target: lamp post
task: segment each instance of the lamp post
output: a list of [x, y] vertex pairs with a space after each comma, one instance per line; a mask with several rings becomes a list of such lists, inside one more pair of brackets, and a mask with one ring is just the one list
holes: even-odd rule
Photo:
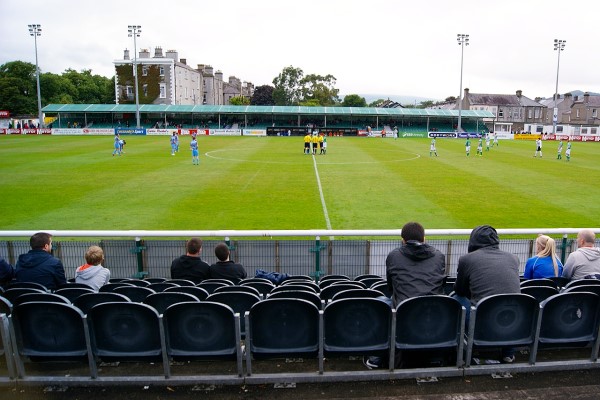
[[134, 59], [133, 68], [135, 87], [135, 92], [134, 94], [136, 106], [136, 127], [140, 128], [139, 98], [138, 95], [138, 84], [137, 61], [137, 45], [136, 38], [140, 36], [141, 32], [141, 25], [128, 25], [128, 36], [133, 37], [134, 41]]
[[460, 133], [462, 129], [461, 123], [462, 105], [462, 94], [463, 88], [462, 90], [463, 68], [463, 63], [464, 47], [469, 45], [469, 34], [457, 34], [457, 41], [461, 48], [461, 59], [460, 80], [459, 103], [459, 110], [458, 117], [457, 132]]
[[34, 36], [35, 49], [36, 71], [37, 91], [38, 113], [38, 121], [39, 127], [43, 127], [43, 117], [41, 103], [41, 95], [39, 73], [38, 59], [37, 44], [37, 37], [41, 35], [42, 30], [40, 24], [32, 24], [28, 25], [30, 36]]
[[560, 54], [564, 49], [566, 44], [566, 40], [554, 39], [554, 50], [558, 52], [556, 82], [554, 99], [553, 120], [553, 134], [556, 135], [557, 124], [558, 120], [558, 109], [557, 105], [558, 97], [558, 84], [559, 74], [560, 58]]

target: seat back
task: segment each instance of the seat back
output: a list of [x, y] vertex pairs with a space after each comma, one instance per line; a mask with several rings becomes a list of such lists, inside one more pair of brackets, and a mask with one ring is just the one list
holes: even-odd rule
[[391, 342], [391, 333], [392, 311], [388, 303], [372, 298], [348, 298], [334, 301], [326, 305], [324, 311], [324, 347], [325, 355], [344, 353], [348, 354], [371, 355], [378, 353], [386, 354], [389, 350]]
[[303, 291], [310, 291], [316, 294], [320, 293], [319, 292], [319, 289], [312, 286], [301, 284], [288, 284], [284, 285], [281, 285], [276, 287], [272, 289], [270, 293], [274, 293], [280, 291], [300, 290]]
[[115, 288], [113, 292], [116, 293], [122, 294], [126, 296], [133, 302], [139, 302], [139, 303], [143, 302], [145, 298], [151, 294], [157, 293], [154, 291], [146, 287], [134, 286], [126, 286], [122, 287]]
[[151, 284], [156, 283], [166, 282], [167, 278], [158, 277], [155, 277], [151, 278], [145, 278], [143, 279]]
[[84, 294], [93, 293], [95, 292], [92, 288], [72, 287], [63, 287], [63, 288], [56, 290], [55, 293], [56, 294], [66, 297], [71, 303], [78, 297]]
[[48, 290], [45, 286], [39, 283], [33, 282], [11, 282], [5, 289], [27, 288], [39, 289], [47, 292]]
[[28, 302], [50, 302], [68, 304], [72, 303], [65, 297], [58, 294], [50, 293], [27, 293], [17, 297], [12, 305], [15, 306]]
[[104, 285], [99, 288], [99, 292], [112, 292], [116, 289], [122, 287], [131, 287], [136, 286], [131, 283], [128, 283], [124, 281], [118, 282], [110, 282], [112, 279], [109, 281], [110, 283]]
[[[273, 288], [275, 288], [275, 285], [273, 283], [269, 282], [249, 281], [251, 282], [243, 282], [239, 285], [244, 286], [249, 286], [254, 288], [258, 290], [265, 298], [268, 293], [270, 293]], [[254, 279], [258, 279], [260, 278], [256, 278]]]
[[234, 285], [234, 282], [230, 280], [221, 278], [209, 278], [211, 279], [206, 279], [201, 282], [214, 282], [223, 283], [230, 286]]
[[600, 279], [580, 279], [578, 280], [573, 280], [566, 284], [564, 288], [570, 288], [575, 286], [590, 285], [600, 285]]
[[[206, 300], [226, 305], [230, 307], [235, 313], [239, 313], [241, 317], [245, 312], [250, 310], [252, 306], [261, 300], [260, 295], [244, 292], [237, 292], [220, 292], [209, 295]], [[245, 337], [245, 322], [240, 321], [240, 327], [242, 336]]]
[[123, 281], [122, 282], [131, 284], [135, 286], [142, 287], [146, 287], [150, 285], [151, 283], [146, 280], [130, 278]]
[[[530, 295], [540, 302], [544, 301], [546, 299], [551, 296], [558, 294], [558, 290], [556, 288], [549, 286], [539, 285], [541, 286], [529, 286], [521, 287], [521, 293]], [[599, 288], [600, 290], [600, 285]]]
[[151, 294], [146, 297], [143, 301], [143, 303], [151, 306], [156, 309], [159, 314], [163, 314], [168, 307], [174, 304], [182, 302], [188, 302], [201, 301], [196, 297], [187, 293], [178, 292], [172, 291], [174, 292], [160, 292]]
[[393, 293], [392, 292], [389, 288], [387, 284], [387, 282], [383, 282], [379, 283], [376, 283], [371, 286], [371, 289], [380, 291], [387, 297], [391, 298]]
[[57, 290], [67, 288], [75, 288], [94, 289], [90, 287], [90, 286], [83, 283], [69, 282], [66, 283], [58, 286]]
[[14, 303], [18, 297], [24, 294], [31, 293], [48, 293], [48, 291], [42, 289], [34, 288], [11, 288], [13, 289], [8, 289], [4, 291], [5, 292], [0, 295], [11, 302], [11, 303], [15, 304]]
[[209, 294], [213, 293], [217, 288], [227, 286], [231, 286], [227, 284], [220, 282], [202, 282], [195, 286], [203, 289]]
[[382, 282], [386, 281], [384, 279], [378, 276], [372, 276], [370, 277], [363, 277], [359, 279], [358, 278], [358, 277], [353, 281], [360, 282], [365, 285], [366, 288], [370, 288], [374, 283]]
[[369, 289], [360, 289], [356, 288], [354, 289], [350, 289], [344, 290], [335, 294], [331, 299], [333, 301], [346, 298], [372, 298], [383, 297], [384, 295], [383, 293], [377, 290]]
[[151, 283], [148, 287], [148, 288], [153, 290], [157, 293], [162, 292], [169, 288], [175, 287], [179, 287], [179, 285], [174, 283], [166, 282], [158, 282], [156, 283]]
[[321, 289], [321, 291], [319, 294], [322, 300], [327, 301], [332, 299], [334, 295], [341, 292], [345, 290], [354, 289], [362, 289], [362, 287], [353, 283], [340, 283], [332, 284]]
[[456, 348], [457, 367], [461, 367], [463, 359], [464, 330], [466, 311], [459, 302], [449, 296], [435, 295], [410, 298], [403, 301], [396, 307], [395, 330], [395, 348], [400, 349], [433, 349]]
[[178, 285], [181, 286], [196, 286], [196, 284], [192, 281], [184, 279], [169, 279], [164, 282], [171, 283], [173, 283]]
[[234, 292], [244, 292], [252, 294], [259, 296], [261, 296], [261, 293], [256, 289], [250, 286], [233, 285], [231, 286], [224, 286], [216, 288], [213, 292], [213, 293]]
[[174, 292], [187, 293], [195, 296], [199, 301], [203, 301], [208, 297], [209, 293], [203, 288], [195, 286], [178, 286], [180, 287], [168, 288], [163, 292]]
[[350, 279], [347, 275], [335, 274], [329, 274], [327, 275], [321, 276], [319, 279], [319, 283], [321, 283], [325, 282], [329, 280], [350, 280]]
[[595, 294], [587, 292], [565, 292], [551, 297], [544, 301], [540, 304], [541, 312], [540, 318], [541, 322], [539, 336], [540, 343], [558, 343], [562, 344], [569, 343], [588, 342], [596, 339], [598, 332], [598, 315], [600, 303], [600, 297]]
[[295, 279], [291, 280], [287, 280], [282, 283], [279, 287], [283, 287], [291, 285], [304, 286], [312, 288], [316, 293], [320, 292], [320, 288], [315, 282], [306, 280], [298, 280]]
[[94, 293], [84, 294], [78, 297], [73, 301], [73, 305], [77, 307], [83, 314], [87, 314], [92, 307], [98, 304], [112, 302], [130, 302], [129, 298], [124, 295], [116, 293], [110, 292], [100, 292]]
[[565, 292], [587, 292], [596, 293], [594, 294], [600, 295], [600, 285], [576, 285], [565, 289]]
[[323, 307], [323, 302], [317, 294], [311, 291], [301, 290], [280, 290], [278, 291], [273, 291], [269, 294], [267, 298], [277, 298], [300, 299], [305, 300], [310, 302], [316, 306], [320, 311]]
[[520, 288], [535, 286], [542, 286], [556, 288], [557, 286], [556, 282], [550, 279], [530, 279], [520, 282]]

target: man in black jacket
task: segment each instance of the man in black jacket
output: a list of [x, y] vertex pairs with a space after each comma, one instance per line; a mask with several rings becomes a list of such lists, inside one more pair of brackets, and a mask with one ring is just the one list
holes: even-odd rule
[[211, 278], [227, 279], [236, 284], [247, 277], [247, 273], [242, 265], [231, 260], [230, 259], [230, 250], [226, 243], [219, 243], [215, 248], [215, 254], [219, 261], [210, 266], [210, 274]]
[[63, 265], [59, 259], [52, 256], [52, 235], [44, 232], [39, 232], [30, 237], [30, 245], [31, 249], [28, 253], [19, 255], [15, 268], [15, 276], [17, 282], [35, 282], [43, 285], [49, 290], [55, 290], [61, 285], [67, 283]]
[[208, 263], [202, 261], [200, 257], [202, 250], [202, 240], [198, 238], [191, 238], [186, 245], [186, 254], [177, 258], [172, 262], [171, 269], [171, 279], [184, 279], [189, 280], [197, 284], [210, 277]]

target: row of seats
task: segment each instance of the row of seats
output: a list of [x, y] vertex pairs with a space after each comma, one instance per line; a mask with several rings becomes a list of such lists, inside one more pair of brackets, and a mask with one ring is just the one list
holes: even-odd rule
[[[335, 371], [325, 371], [323, 359], [344, 355], [377, 355], [390, 357], [389, 373], [393, 373], [396, 351], [449, 351], [456, 361], [449, 369], [455, 371], [482, 367], [470, 364], [473, 355], [477, 350], [504, 347], [528, 348], [529, 360], [519, 366], [536, 365], [539, 350], [548, 347], [572, 345], [591, 346], [588, 362], [597, 363], [598, 349], [598, 318], [600, 310], [600, 296], [589, 292], [566, 292], [555, 295], [540, 303], [534, 297], [524, 294], [506, 294], [487, 297], [470, 310], [470, 322], [466, 333], [464, 325], [466, 310], [455, 300], [447, 296], [426, 296], [407, 299], [393, 309], [384, 302], [371, 298], [345, 298], [327, 303], [322, 310], [305, 299], [269, 298], [256, 302], [243, 317], [227, 305], [212, 301], [184, 301], [169, 306], [161, 313], [148, 304], [124, 301], [103, 303], [92, 306], [86, 313], [71, 304], [33, 301], [16, 305], [10, 315], [2, 314], [2, 337], [7, 361], [11, 377], [26, 378], [25, 357], [33, 360], [80, 359], [87, 360], [90, 379], [98, 378], [97, 361], [124, 361], [131, 360], [162, 361], [164, 378], [171, 378], [170, 360], [218, 359], [235, 360], [235, 377], [252, 377], [254, 360], [287, 357], [301, 357], [315, 360], [318, 364], [318, 375], [328, 375]], [[246, 337], [242, 346], [242, 317], [245, 322]], [[245, 357], [246, 370], [244, 374], [242, 362]]]

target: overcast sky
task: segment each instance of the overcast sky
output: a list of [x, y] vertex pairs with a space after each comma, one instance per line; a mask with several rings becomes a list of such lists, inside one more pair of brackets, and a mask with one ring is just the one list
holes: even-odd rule
[[305, 74], [333, 74], [341, 95], [356, 93], [418, 96], [439, 99], [459, 95], [461, 49], [456, 40], [457, 33], [470, 34], [470, 45], [464, 48], [463, 88], [468, 87], [472, 93], [494, 93], [511, 94], [520, 89], [529, 98], [551, 96], [555, 89], [558, 52], [553, 49], [554, 38], [567, 40], [566, 48], [560, 55], [559, 93], [575, 90], [600, 92], [600, 54], [597, 37], [600, 6], [599, 0], [581, 0], [571, 4], [556, 0], [511, 0], [495, 1], [473, 0], [409, 0], [221, 0], [210, 2], [194, 0], [97, 1], [75, 0], [3, 0], [0, 4], [0, 64], [17, 60], [35, 63], [34, 39], [29, 35], [27, 24], [42, 24], [42, 36], [38, 38], [38, 58], [42, 72], [62, 73], [66, 69], [91, 69], [92, 73], [110, 77], [114, 75], [114, 60], [123, 58], [123, 49], [133, 50], [133, 39], [127, 36], [127, 25], [142, 25], [142, 34], [137, 40], [137, 49], [161, 47], [165, 51], [174, 48], [189, 65], [208, 64], [223, 72], [225, 79], [231, 75], [257, 85], [270, 84], [286, 65], [301, 68]]

